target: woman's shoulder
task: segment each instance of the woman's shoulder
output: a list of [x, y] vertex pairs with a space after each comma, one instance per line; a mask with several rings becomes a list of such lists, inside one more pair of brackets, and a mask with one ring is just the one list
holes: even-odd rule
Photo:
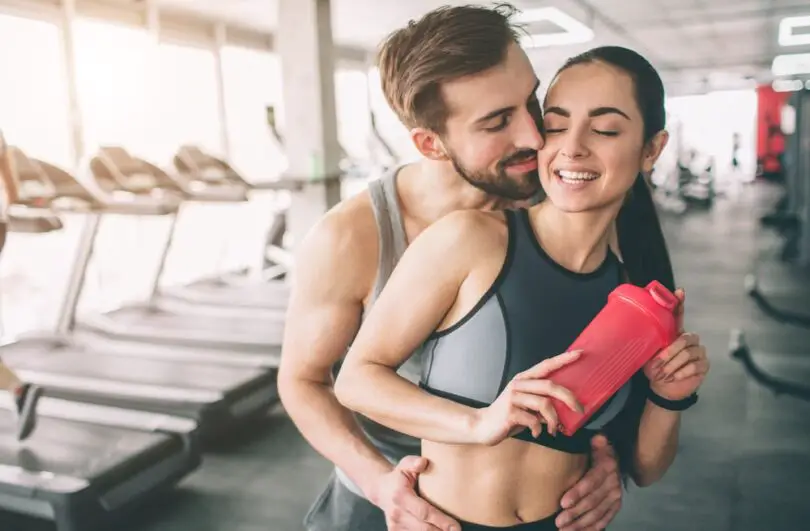
[[466, 250], [465, 254], [479, 254], [489, 252], [496, 248], [504, 246], [507, 239], [507, 224], [504, 212], [498, 211], [460, 210], [446, 215], [434, 223], [420, 235], [419, 239], [424, 238], [429, 239], [440, 248], [452, 250], [456, 253]]
[[503, 232], [506, 227], [506, 219], [504, 211], [458, 210], [446, 215], [432, 225], [429, 229], [441, 233], [447, 237], [452, 237], [461, 240], [476, 240], [490, 235], [494, 236]]

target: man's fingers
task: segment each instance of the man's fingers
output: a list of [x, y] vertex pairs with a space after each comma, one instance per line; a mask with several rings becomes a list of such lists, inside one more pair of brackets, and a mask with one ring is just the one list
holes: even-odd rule
[[460, 529], [459, 523], [443, 513], [409, 489], [402, 489], [394, 498], [395, 507], [390, 517], [398, 525], [394, 529], [405, 531], [426, 529], [432, 531], [449, 531], [456, 525], [455, 529]]
[[419, 456], [407, 456], [400, 460], [396, 467], [398, 469], [404, 472], [408, 472], [416, 474], [419, 474], [425, 471], [428, 465], [428, 461], [426, 458]]
[[605, 467], [597, 467], [595, 466], [590, 468], [586, 474], [570, 489], [564, 495], [561, 500], [561, 505], [567, 512], [578, 505], [592, 494], [597, 493], [605, 488], [609, 488], [609, 478]]
[[582, 351], [578, 350], [574, 350], [547, 359], [537, 364], [525, 371], [519, 374], [515, 379], [541, 379], [546, 377], [555, 371], [577, 360], [581, 355]]
[[445, 531], [419, 519], [399, 508], [395, 508], [386, 515], [386, 522], [388, 531]]
[[459, 531], [461, 528], [459, 523], [455, 520], [433, 507], [431, 507], [425, 522], [432, 526], [430, 529], [434, 528], [443, 531]]
[[608, 494], [594, 507], [590, 507], [586, 510], [580, 513], [576, 519], [565, 525], [559, 526], [562, 531], [599, 531], [603, 530], [616, 514], [620, 505], [620, 498], [613, 494]]

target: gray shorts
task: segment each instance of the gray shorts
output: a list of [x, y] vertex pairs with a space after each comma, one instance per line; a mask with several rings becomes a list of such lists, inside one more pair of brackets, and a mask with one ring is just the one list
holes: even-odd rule
[[333, 471], [324, 490], [312, 506], [304, 519], [304, 528], [308, 531], [387, 531], [384, 512], [364, 498], [355, 494], [344, 485]]

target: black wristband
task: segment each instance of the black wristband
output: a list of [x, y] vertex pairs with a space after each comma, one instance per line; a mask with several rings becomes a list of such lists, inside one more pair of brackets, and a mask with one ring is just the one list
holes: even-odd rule
[[660, 396], [650, 389], [647, 395], [648, 400], [660, 408], [670, 411], [683, 411], [693, 406], [698, 400], [698, 395], [694, 393], [688, 397], [678, 400], [670, 400]]

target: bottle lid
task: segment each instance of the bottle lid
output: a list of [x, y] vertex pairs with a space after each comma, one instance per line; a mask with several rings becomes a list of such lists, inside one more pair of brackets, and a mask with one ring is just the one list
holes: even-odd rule
[[652, 281], [647, 285], [646, 289], [656, 303], [670, 311], [674, 310], [677, 306], [679, 302], [676, 296], [664, 286], [656, 281]]

